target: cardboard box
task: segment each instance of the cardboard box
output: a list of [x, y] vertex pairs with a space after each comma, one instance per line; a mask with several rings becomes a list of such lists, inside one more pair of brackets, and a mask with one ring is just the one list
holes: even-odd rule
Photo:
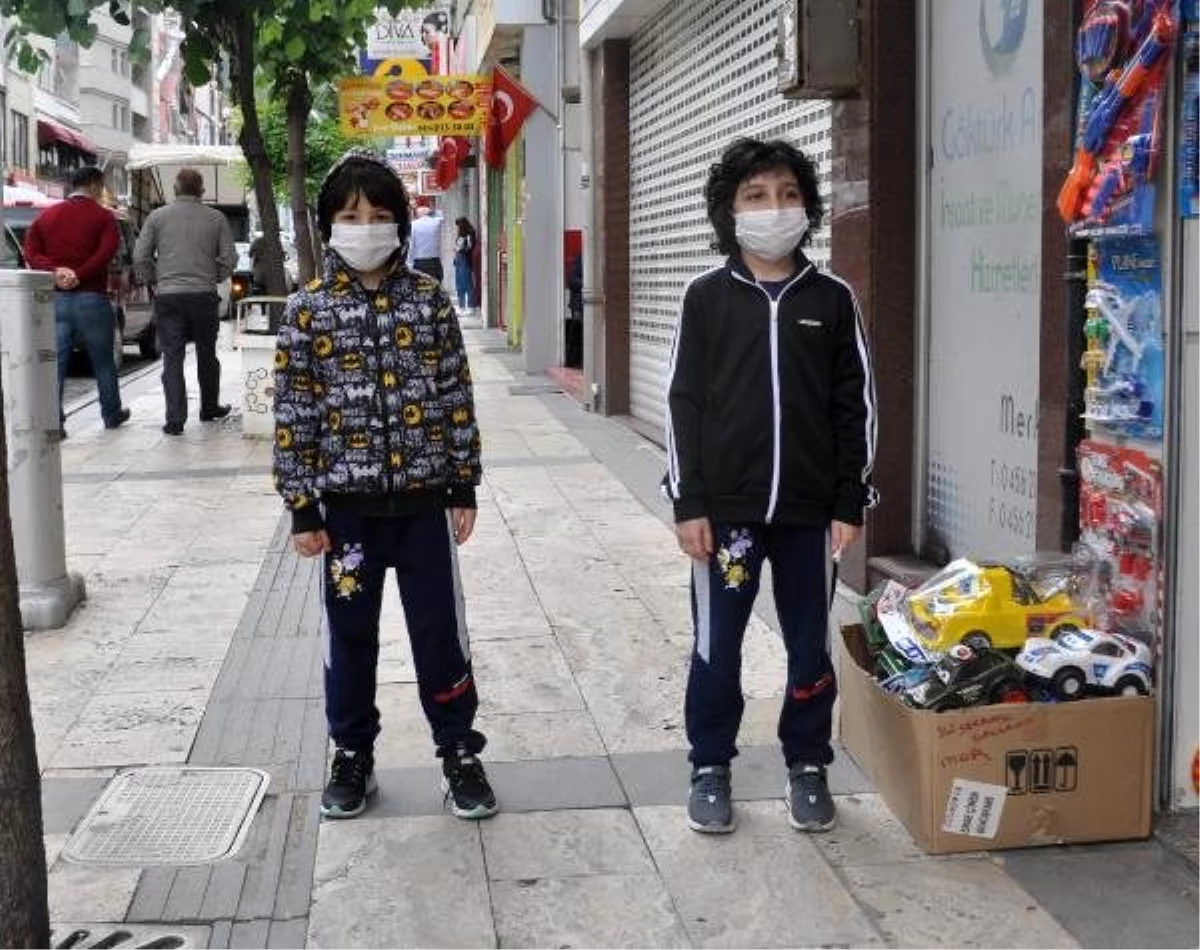
[[1154, 701], [1152, 697], [1102, 697], [1067, 703], [1031, 703], [992, 705], [939, 713], [912, 709], [879, 687], [870, 673], [865, 635], [861, 625], [842, 628], [839, 675], [841, 741], [846, 750], [873, 780], [885, 802], [921, 848], [931, 854], [1149, 837], [1151, 826]]

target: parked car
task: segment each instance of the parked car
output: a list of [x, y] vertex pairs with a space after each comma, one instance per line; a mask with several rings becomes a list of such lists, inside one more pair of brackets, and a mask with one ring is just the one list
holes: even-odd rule
[[1063, 572], [1040, 574], [1035, 570], [1014, 563], [978, 562], [963, 558], [952, 562], [905, 598], [905, 611], [925, 650], [940, 654], [960, 642], [975, 648], [1020, 649], [1029, 636], [1045, 636], [1082, 628], [1086, 624], [1073, 600]]
[[1022, 682], [1022, 670], [1005, 653], [987, 648], [976, 650], [963, 644], [954, 645], [930, 670], [927, 677], [921, 682], [900, 692], [903, 702], [913, 707], [937, 712], [989, 703], [1027, 702], [1030, 697]]
[[1036, 637], [1029, 639], [1016, 658], [1016, 662], [1031, 679], [1047, 684], [1058, 698], [1068, 700], [1080, 698], [1089, 687], [1102, 691], [1128, 695], [1148, 695], [1152, 680], [1152, 662], [1149, 647], [1140, 641], [1123, 635], [1086, 628], [1062, 633], [1052, 639]]
[[[109, 271], [108, 292], [115, 310], [120, 333], [114, 340], [114, 361], [118, 367], [123, 363], [124, 347], [136, 345], [144, 359], [154, 359], [158, 357], [157, 327], [148, 289], [137, 280], [133, 267], [133, 249], [136, 242], [136, 231], [131, 222], [117, 214], [120, 242]], [[24, 268], [26, 264], [22, 250], [26, 233], [34, 220], [43, 209], [26, 206], [15, 206], [3, 208], [5, 231], [5, 251], [0, 264], [7, 268]], [[77, 343], [76, 351], [83, 355], [82, 347]]]

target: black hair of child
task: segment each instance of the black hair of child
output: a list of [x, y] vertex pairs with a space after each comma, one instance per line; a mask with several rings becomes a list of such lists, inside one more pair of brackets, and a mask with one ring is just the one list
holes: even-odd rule
[[788, 168], [797, 179], [810, 227], [800, 244], [805, 246], [824, 219], [824, 206], [819, 191], [815, 165], [805, 154], [787, 141], [738, 138], [728, 146], [717, 163], [711, 165], [704, 193], [708, 216], [716, 235], [713, 247], [722, 254], [731, 255], [740, 253], [736, 237], [736, 226], [732, 210], [738, 187], [747, 178], [777, 168]]
[[333, 220], [337, 212], [343, 209], [353, 196], [360, 195], [373, 205], [390, 210], [394, 216], [401, 246], [408, 241], [410, 230], [409, 199], [402, 180], [382, 160], [353, 156], [342, 161], [323, 182], [318, 196], [317, 207], [318, 226], [323, 241], [330, 241]]

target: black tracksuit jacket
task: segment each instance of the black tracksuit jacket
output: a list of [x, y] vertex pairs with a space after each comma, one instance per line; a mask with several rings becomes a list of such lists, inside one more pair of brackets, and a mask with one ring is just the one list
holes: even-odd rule
[[678, 522], [704, 516], [716, 523], [779, 523], [822, 527], [835, 520], [858, 526], [877, 496], [870, 482], [876, 438], [875, 392], [869, 353], [856, 300], [847, 283], [817, 269], [797, 251], [798, 272], [775, 301], [759, 286], [739, 258], [731, 257], [724, 266], [699, 275], [686, 288], [670, 361], [666, 429], [669, 469], [664, 483]]

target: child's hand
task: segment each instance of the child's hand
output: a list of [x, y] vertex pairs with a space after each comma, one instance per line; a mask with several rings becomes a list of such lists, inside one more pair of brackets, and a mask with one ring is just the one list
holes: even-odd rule
[[293, 545], [298, 554], [304, 557], [311, 557], [330, 551], [332, 547], [328, 532], [323, 529], [318, 531], [300, 532], [292, 536]]
[[861, 531], [861, 527], [834, 520], [831, 524], [831, 555], [834, 560], [839, 560], [844, 549], [853, 543]]
[[678, 545], [685, 554], [698, 561], [707, 561], [713, 552], [713, 541], [711, 525], [708, 518], [702, 517], [677, 523], [675, 527]]
[[473, 508], [449, 508], [451, 526], [453, 531], [455, 542], [460, 545], [466, 542], [472, 534], [476, 519], [477, 510]]

